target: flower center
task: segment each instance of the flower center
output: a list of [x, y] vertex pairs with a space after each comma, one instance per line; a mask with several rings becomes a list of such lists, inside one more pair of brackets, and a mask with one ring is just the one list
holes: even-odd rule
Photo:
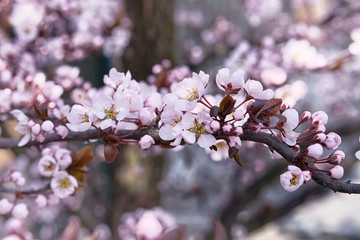
[[63, 188], [67, 188], [71, 185], [70, 184], [69, 180], [65, 178], [66, 179], [62, 179], [60, 183], [60, 187]]
[[181, 121], [181, 119], [178, 115], [174, 115], [176, 116], [172, 119], [173, 121], [174, 122], [170, 123], [171, 126], [175, 126], [177, 124]]
[[49, 164], [50, 165], [44, 166], [46, 171], [50, 171], [54, 169], [54, 164], [53, 163], [49, 163]]
[[198, 90], [197, 88], [192, 88], [191, 90], [187, 89], [186, 90], [188, 93], [185, 98], [185, 100], [190, 101], [198, 100], [199, 99], [199, 95]]
[[207, 132], [206, 132], [203, 124], [198, 122], [195, 118], [193, 127], [189, 129], [189, 131], [194, 133], [197, 136], [195, 137], [200, 137], [202, 133], [203, 134], [207, 134]]
[[86, 113], [81, 115], [80, 116], [80, 120], [84, 123], [85, 122], [89, 122], [89, 118], [87, 114]]
[[293, 178], [290, 180], [290, 186], [293, 186], [299, 184], [299, 182], [300, 176], [297, 174], [292, 173]]
[[115, 120], [118, 113], [119, 112], [115, 110], [115, 106], [113, 103], [110, 107], [106, 108], [105, 109], [106, 117], [104, 118], [109, 118], [113, 120]]

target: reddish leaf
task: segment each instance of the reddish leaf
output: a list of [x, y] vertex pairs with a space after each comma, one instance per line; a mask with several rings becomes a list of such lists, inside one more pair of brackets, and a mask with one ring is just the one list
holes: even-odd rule
[[78, 151], [73, 159], [73, 163], [67, 168], [69, 169], [79, 169], [85, 166], [93, 160], [93, 147], [91, 146], [86, 146]]
[[255, 116], [256, 118], [260, 119], [268, 117], [271, 117], [276, 115], [280, 109], [282, 103], [282, 99], [275, 99], [275, 98], [267, 101], [265, 104], [258, 112]]
[[229, 95], [225, 96], [220, 103], [220, 110], [224, 117], [232, 112], [236, 101]]

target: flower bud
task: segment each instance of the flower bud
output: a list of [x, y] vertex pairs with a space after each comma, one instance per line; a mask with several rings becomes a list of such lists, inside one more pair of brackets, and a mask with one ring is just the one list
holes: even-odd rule
[[331, 149], [336, 149], [341, 143], [341, 137], [337, 134], [333, 132], [331, 132], [327, 134], [326, 139], [323, 143], [324, 144], [326, 148]]
[[140, 139], [139, 143], [140, 147], [145, 150], [146, 149], [150, 148], [151, 146], [151, 145], [155, 144], [155, 142], [153, 138], [149, 135], [145, 135]]
[[318, 143], [311, 145], [305, 150], [307, 155], [310, 157], [317, 159], [321, 158], [320, 157], [323, 153], [323, 147]]
[[34, 124], [31, 128], [31, 130], [34, 135], [38, 135], [39, 134], [41, 130], [41, 126], [38, 124]]
[[41, 194], [40, 194], [36, 197], [35, 202], [36, 203], [38, 207], [42, 208], [46, 206], [47, 204], [47, 200], [45, 196]]
[[4, 198], [0, 200], [0, 215], [7, 214], [10, 212], [13, 206], [13, 203], [9, 202], [8, 199]]
[[330, 172], [328, 172], [331, 177], [335, 179], [340, 179], [342, 178], [344, 174], [344, 170], [342, 166], [338, 165], [335, 166], [328, 171]]
[[308, 111], [304, 111], [301, 115], [300, 120], [301, 122], [305, 122], [309, 120], [310, 119], [312, 114]]
[[323, 111], [318, 111], [314, 113], [313, 113], [311, 117], [312, 121], [313, 124], [316, 125], [321, 124], [326, 125], [328, 120], [328, 115]]
[[242, 110], [237, 109], [237, 111], [236, 109], [233, 113], [233, 118], [237, 121], [243, 120], [244, 118], [244, 114]]
[[214, 120], [215, 121], [211, 121], [210, 126], [210, 128], [214, 131], [216, 131], [220, 129], [220, 123], [219, 122]]
[[326, 137], [327, 136], [323, 133], [318, 133], [320, 134], [316, 134], [313, 139], [316, 143], [321, 143], [325, 141]]
[[20, 204], [16, 204], [12, 211], [12, 216], [16, 218], [26, 218], [28, 216], [29, 212], [26, 204], [22, 203], [18, 203]]
[[60, 126], [55, 127], [55, 133], [60, 136], [61, 136], [62, 140], [63, 139], [67, 136], [69, 132], [68, 128], [64, 127], [66, 126], [58, 125]]
[[48, 120], [44, 121], [41, 125], [41, 129], [46, 132], [52, 131], [54, 129], [54, 125], [52, 121]]
[[328, 162], [335, 165], [340, 164], [345, 157], [345, 153], [343, 152], [344, 151], [338, 150], [336, 151], [329, 157]]
[[233, 128], [232, 125], [228, 124], [225, 124], [222, 128], [222, 130], [226, 133], [230, 133], [231, 132]]
[[304, 183], [306, 183], [311, 180], [312, 174], [309, 170], [304, 170], [306, 171], [302, 171], [302, 174], [304, 178]]

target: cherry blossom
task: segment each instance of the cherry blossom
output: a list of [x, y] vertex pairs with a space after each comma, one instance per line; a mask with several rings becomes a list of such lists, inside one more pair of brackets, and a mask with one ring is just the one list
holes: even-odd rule
[[66, 117], [69, 122], [65, 125], [72, 131], [85, 131], [89, 129], [94, 119], [94, 116], [92, 112], [86, 107], [82, 105], [76, 104], [72, 106], [70, 111]]
[[51, 178], [50, 186], [55, 195], [60, 198], [64, 198], [74, 193], [76, 188], [78, 187], [78, 183], [76, 179], [65, 171], [59, 171], [54, 174], [52, 180]]
[[288, 171], [280, 175], [280, 182], [283, 188], [287, 191], [291, 192], [297, 190], [304, 182], [304, 177], [301, 169], [293, 165], [289, 165], [291, 166], [288, 166]]

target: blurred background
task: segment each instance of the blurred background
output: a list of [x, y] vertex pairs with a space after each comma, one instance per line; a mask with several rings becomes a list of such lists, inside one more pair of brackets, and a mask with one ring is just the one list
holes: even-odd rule
[[[260, 80], [266, 88], [274, 89], [276, 97], [281, 97], [299, 112], [325, 110], [329, 116], [328, 132], [336, 132], [342, 137], [343, 143], [339, 148], [346, 153], [344, 181], [351, 180], [355, 183], [360, 177], [360, 167], [354, 154], [359, 149], [360, 121], [360, 83], [360, 2], [356, 0], [275, 0], [271, 1], [249, 0], [144, 0], [105, 1], [109, 8], [103, 8], [108, 12], [94, 11], [99, 7], [91, 0], [84, 1], [69, 0], [65, 1], [51, 1], [55, 5], [47, 6], [45, 15], [58, 17], [57, 21], [77, 23], [66, 44], [61, 45], [62, 57], [55, 57], [45, 53], [37, 67], [53, 78], [58, 77], [57, 69], [63, 65], [72, 66], [78, 77], [91, 82], [94, 87], [102, 87], [104, 77], [113, 66], [120, 71], [130, 70], [134, 79], [154, 83], [160, 89], [167, 88], [172, 79], [181, 79], [201, 70], [210, 74], [210, 88], [218, 69], [226, 66], [232, 70], [245, 69], [248, 78]], [[282, 189], [279, 182], [279, 175], [287, 169], [287, 162], [271, 153], [265, 145], [244, 141], [239, 152], [245, 167], [240, 167], [235, 161], [218, 152], [208, 152], [196, 146], [188, 146], [176, 151], [156, 148], [144, 151], [135, 146], [123, 146], [117, 159], [111, 164], [104, 162], [101, 142], [93, 142], [95, 160], [91, 163], [86, 179], [87, 186], [75, 196], [66, 198], [60, 208], [47, 207], [36, 213], [31, 225], [39, 239], [53, 239], [61, 234], [71, 216], [76, 218], [84, 236], [100, 228], [103, 233], [103, 239], [136, 239], [136, 232], [143, 221], [150, 227], [160, 223], [162, 227], [185, 226], [176, 230], [185, 233], [185, 239], [214, 239], [215, 230], [224, 228], [228, 239], [240, 240], [285, 239], [360, 239], [360, 196], [335, 193], [311, 181], [295, 192], [289, 193]], [[52, 34], [39, 33], [32, 41], [32, 47], [43, 46], [40, 37], [49, 44], [61, 27], [54, 27]], [[0, 1], [0, 19], [5, 19], [14, 12], [16, 1]], [[105, 19], [110, 18], [108, 27], [99, 27], [103, 31], [94, 33], [98, 15]], [[80, 9], [77, 16], [62, 14], [72, 3]], [[17, 164], [18, 169], [27, 169], [34, 163], [29, 158], [26, 164]], [[25, 156], [4, 154], [12, 163]], [[5, 21], [0, 24], [3, 32], [14, 31]], [[16, 39], [17, 35], [13, 32], [7, 39]], [[75, 39], [75, 32], [84, 34]], [[216, 89], [210, 89], [210, 93], [216, 95]], [[70, 101], [76, 102], [69, 93]], [[147, 214], [147, 220], [140, 220]], [[3, 70], [1, 77], [6, 78]], [[98, 40], [98, 35], [105, 36]], [[50, 62], [44, 60], [51, 57]]]

